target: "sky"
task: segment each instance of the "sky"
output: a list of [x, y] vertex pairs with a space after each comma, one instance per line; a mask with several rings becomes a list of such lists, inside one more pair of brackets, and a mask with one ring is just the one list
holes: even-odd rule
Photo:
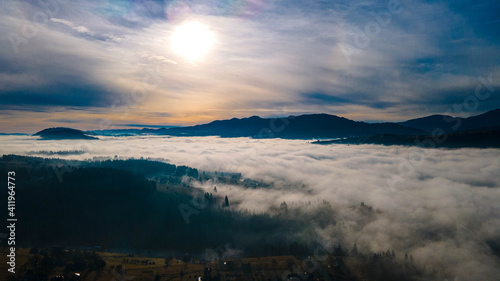
[[[310, 201], [314, 207], [325, 199], [332, 205], [332, 213], [327, 213], [329, 223], [315, 227], [315, 233], [319, 235], [326, 246], [340, 243], [344, 249], [351, 249], [354, 243], [364, 252], [377, 252], [395, 250], [398, 257], [403, 257], [405, 252], [412, 255], [418, 264], [448, 276], [435, 280], [497, 280], [500, 275], [500, 204], [500, 149], [424, 149], [416, 147], [365, 145], [315, 145], [303, 140], [196, 137], [137, 136], [127, 137], [102, 137], [98, 140], [51, 140], [41, 141], [35, 136], [0, 136], [0, 154], [11, 154], [84, 160], [100, 157], [127, 159], [131, 157], [161, 159], [172, 164], [189, 166], [205, 171], [239, 172], [244, 177], [273, 184], [269, 187], [251, 188], [212, 182], [195, 182], [190, 184], [211, 193], [215, 184], [219, 196], [228, 196], [233, 208], [261, 213], [279, 208], [281, 202], [287, 202], [289, 207]], [[375, 214], [369, 217], [358, 209], [361, 202], [373, 207]], [[47, 151], [65, 151], [65, 155], [47, 155]], [[65, 169], [59, 170], [63, 179]], [[73, 155], [69, 152], [81, 152]]]
[[255, 0], [127, 1], [123, 0], [87, 1], [50, 0], [44, 1], [15, 1], [5, 0], [0, 11], [0, 133], [22, 132], [33, 133], [47, 127], [61, 126], [82, 129], [136, 128], [141, 126], [177, 126], [199, 124], [218, 119], [240, 118], [249, 116], [274, 117], [312, 113], [329, 113], [356, 120], [372, 121], [400, 121], [432, 114], [471, 115], [499, 108], [500, 71], [500, 1], [435, 1], [397, 0], [379, 1], [361, 0], [347, 1]]

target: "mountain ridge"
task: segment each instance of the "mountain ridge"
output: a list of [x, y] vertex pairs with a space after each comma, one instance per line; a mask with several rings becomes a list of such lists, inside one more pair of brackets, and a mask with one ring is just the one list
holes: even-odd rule
[[277, 118], [263, 118], [255, 116], [240, 119], [236, 118], [224, 120], [216, 120], [209, 123], [185, 127], [181, 127], [155, 130], [149, 131], [174, 136], [209, 136], [232, 137], [273, 138], [300, 139], [323, 138], [332, 138], [356, 135], [368, 135], [380, 133], [409, 134], [421, 134], [426, 133], [418, 129], [409, 128], [393, 123], [368, 123], [361, 121], [356, 121], [334, 115], [322, 113], [320, 114], [310, 114]]
[[432, 115], [408, 120], [403, 122], [397, 123], [407, 127], [424, 130], [429, 133], [433, 133], [434, 129], [439, 129], [443, 131], [434, 133], [447, 133], [469, 131], [474, 130], [491, 128], [500, 126], [500, 109], [496, 109], [481, 114], [465, 118], [461, 117], [453, 117], [446, 115]]
[[[78, 136], [84, 138], [102, 135], [125, 136], [146, 134], [155, 135], [180, 136], [192, 137], [197, 136], [241, 137], [260, 138], [309, 139], [328, 139], [369, 136], [386, 134], [403, 135], [421, 135], [444, 134], [477, 130], [485, 130], [500, 126], [500, 109], [496, 109], [478, 115], [465, 118], [438, 114], [412, 119], [402, 122], [389, 122], [369, 123], [362, 121], [356, 121], [340, 116], [323, 113], [298, 115], [298, 116], [291, 115], [286, 117], [264, 118], [255, 115], [250, 117], [215, 120], [208, 123], [183, 127], [130, 129], [91, 131], [84, 132], [77, 130], [78, 134], [71, 132], [71, 136]], [[46, 134], [46, 130], [58, 130], [62, 129], [75, 130], [67, 128], [49, 128], [41, 131], [34, 135]]]
[[478, 115], [465, 118], [437, 114], [408, 120], [403, 122], [389, 122], [369, 123], [362, 121], [356, 121], [343, 117], [325, 113], [307, 114], [297, 116], [291, 115], [287, 117], [265, 118], [255, 116], [222, 120], [215, 120], [211, 122], [192, 126], [160, 129], [144, 129], [146, 133], [177, 136], [210, 136], [233, 137], [274, 138], [306, 139], [317, 138], [339, 138], [355, 136], [364, 136], [384, 134], [409, 135], [423, 135], [449, 133], [485, 129], [500, 126], [500, 109], [496, 109]]

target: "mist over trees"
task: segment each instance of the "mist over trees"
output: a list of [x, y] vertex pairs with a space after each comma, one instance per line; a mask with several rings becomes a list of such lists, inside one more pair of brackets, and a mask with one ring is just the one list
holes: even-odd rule
[[[77, 247], [98, 245], [104, 248], [166, 250], [201, 254], [208, 248], [217, 248], [227, 244], [255, 255], [266, 255], [270, 252], [277, 254], [298, 254], [305, 252], [291, 245], [296, 245], [297, 230], [307, 230], [306, 222], [281, 215], [277, 216], [230, 210], [230, 198], [202, 192], [186, 185], [181, 185], [183, 176], [197, 177], [197, 170], [188, 167], [143, 160], [85, 162], [10, 156], [3, 156], [1, 169], [6, 170], [8, 166], [12, 169], [11, 163], [16, 163], [21, 166], [15, 170], [19, 179], [17, 190], [18, 194], [18, 216], [24, 219], [18, 224], [19, 240], [27, 247], [73, 246]], [[146, 178], [144, 174], [151, 176], [162, 171], [169, 178], [170, 182], [179, 184], [176, 190], [160, 191], [156, 189], [157, 182]], [[197, 212], [190, 214], [188, 224], [178, 209], [183, 205], [193, 207]], [[59, 179], [54, 167], [55, 163], [69, 165]], [[305, 244], [309, 241], [298, 241]]]
[[[260, 213], [234, 208], [235, 202], [214, 185], [208, 192], [197, 188], [190, 183], [220, 179], [224, 182], [240, 183], [244, 188], [256, 188], [238, 174], [199, 171], [190, 167], [140, 159], [92, 161], [65, 160], [7, 155], [0, 158], [0, 171], [16, 170], [18, 181], [16, 189], [18, 217], [22, 217], [17, 226], [19, 247], [64, 247], [75, 249], [95, 248], [116, 251], [145, 251], [210, 259], [237, 257], [258, 257], [292, 255], [302, 259], [315, 254], [319, 248], [332, 259], [328, 262], [334, 265], [338, 280], [352, 280], [349, 269], [343, 265], [342, 257], [350, 257], [361, 263], [355, 270], [369, 276], [368, 280], [416, 280], [415, 276], [428, 276], [433, 272], [421, 270], [409, 257], [397, 257], [391, 249], [382, 253], [373, 253], [357, 246], [342, 244], [342, 233], [330, 232], [328, 236], [338, 241], [326, 247], [321, 241], [325, 238], [318, 235], [318, 230], [326, 232], [333, 226], [344, 222], [338, 221], [331, 203], [325, 200], [314, 202], [282, 202], [272, 211]], [[362, 219], [359, 224], [367, 224], [377, 215], [377, 211], [365, 203], [360, 203], [355, 209]]]

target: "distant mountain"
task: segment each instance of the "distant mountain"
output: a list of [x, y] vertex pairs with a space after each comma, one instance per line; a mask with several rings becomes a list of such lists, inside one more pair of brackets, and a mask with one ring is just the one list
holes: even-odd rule
[[26, 133], [0, 133], [0, 135], [6, 135], [4, 136], [9, 135], [14, 135], [18, 136], [25, 135], [30, 135]]
[[369, 123], [351, 120], [333, 115], [323, 114], [312, 114], [310, 115], [292, 116], [281, 118], [262, 118], [255, 116], [240, 119], [236, 118], [228, 120], [219, 120], [206, 124], [187, 127], [181, 127], [155, 130], [159, 134], [178, 136], [210, 136], [233, 137], [272, 138], [302, 139], [321, 138], [336, 138], [352, 136], [360, 136], [389, 133], [392, 134], [424, 134], [424, 131], [417, 129], [405, 127], [401, 125], [393, 123], [377, 123], [373, 124]]
[[430, 135], [423, 135], [419, 136], [415, 135], [406, 135], [384, 134], [361, 137], [352, 137], [348, 138], [324, 141], [317, 141], [312, 144], [366, 144], [389, 145], [420, 146], [427, 148], [462, 148], [466, 147], [481, 148], [500, 148], [500, 127], [495, 127], [487, 130], [467, 131], [450, 133], [434, 137]]
[[[146, 128], [138, 129], [118, 129], [96, 130], [89, 130], [85, 132], [86, 134], [98, 136], [131, 136], [138, 135], [157, 134], [157, 129], [155, 129], [144, 127]], [[163, 129], [174, 128], [178, 126], [165, 126], [161, 128]]]
[[78, 130], [70, 128], [56, 127], [58, 128], [48, 128], [38, 132], [33, 135], [35, 136], [39, 136], [43, 139], [50, 139], [54, 140], [65, 139], [98, 139], [98, 138], [85, 134], [85, 132]]
[[52, 128], [36, 133], [44, 138], [61, 139], [70, 139], [74, 138], [93, 139], [88, 135], [116, 136], [149, 135], [190, 136], [249, 137], [253, 138], [320, 139], [327, 139], [381, 135], [387, 134], [392, 135], [431, 135], [435, 129], [440, 128], [445, 133], [486, 130], [500, 126], [500, 108], [480, 115], [467, 118], [454, 117], [443, 115], [434, 115], [410, 120], [398, 123], [371, 123], [350, 120], [346, 118], [327, 114], [314, 114], [276, 118], [263, 118], [256, 116], [241, 119], [235, 118], [227, 120], [218, 120], [205, 124], [183, 127], [175, 127], [155, 129], [148, 128], [140, 129], [127, 129], [92, 131], [84, 132], [67, 128]]
[[500, 109], [496, 109], [483, 114], [466, 118], [454, 117], [443, 115], [434, 115], [410, 120], [398, 123], [403, 126], [416, 129], [423, 130], [429, 133], [432, 133], [434, 129], [440, 128], [446, 133], [465, 131], [477, 130], [491, 128], [500, 126]]
[[108, 130], [91, 130], [84, 132], [87, 134], [97, 136], [130, 136], [139, 135], [143, 134], [143, 130], [147, 130], [145, 129], [110, 129]]
[[470, 117], [463, 120], [463, 123], [457, 131], [463, 131], [482, 130], [496, 127], [500, 127], [500, 109], [496, 109], [485, 113], [480, 115]]
[[454, 131], [453, 127], [456, 126], [457, 122], [461, 122], [461, 118], [455, 118], [450, 116], [444, 115], [434, 115], [430, 116], [413, 119], [403, 122], [397, 123], [406, 127], [418, 129], [431, 133], [434, 129], [438, 128], [442, 129], [446, 133], [452, 132]]

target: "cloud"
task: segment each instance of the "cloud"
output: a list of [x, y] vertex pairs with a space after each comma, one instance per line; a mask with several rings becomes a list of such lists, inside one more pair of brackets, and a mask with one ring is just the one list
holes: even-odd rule
[[69, 119], [50, 119], [46, 121], [54, 122], [67, 123], [72, 124], [76, 124], [82, 122], [82, 121], [75, 120]]
[[54, 22], [58, 22], [68, 26], [72, 28], [74, 30], [80, 33], [84, 33], [89, 35], [93, 35], [94, 33], [90, 31], [87, 27], [83, 26], [74, 26], [74, 24], [69, 21], [61, 19], [53, 18], [49, 19]]
[[74, 26], [73, 23], [67, 20], [55, 18], [51, 18], [50, 20], [54, 22], [58, 22], [66, 25], [70, 27], [73, 27]]
[[[316, 232], [327, 242], [340, 242], [349, 248], [356, 242], [359, 249], [374, 251], [395, 250], [400, 257], [406, 252], [413, 255], [418, 263], [463, 280], [493, 280], [498, 276], [499, 260], [492, 247], [500, 242], [500, 208], [498, 204], [500, 197], [500, 152], [495, 149], [438, 149], [432, 150], [408, 147], [365, 145], [356, 146], [336, 145], [325, 146], [313, 145], [303, 140], [259, 140], [243, 138], [229, 139], [210, 137], [182, 138], [172, 137], [103, 137], [97, 141], [37, 141], [35, 137], [21, 136], [0, 136], [0, 154], [53, 150], [62, 151], [85, 150], [85, 154], [59, 157], [86, 159], [94, 157], [142, 157], [163, 158], [171, 163], [189, 166], [208, 171], [240, 172], [244, 177], [272, 183], [271, 187], [251, 189], [217, 183], [201, 183], [197, 186], [211, 193], [215, 184], [219, 195], [228, 195], [233, 207], [258, 212], [272, 211], [285, 201], [290, 204], [310, 201], [316, 204], [326, 200], [331, 203], [333, 210], [327, 221], [334, 219], [336, 223], [316, 227]], [[373, 207], [374, 212], [368, 215], [360, 210], [361, 201]], [[388, 181], [392, 175], [400, 175], [403, 180], [391, 186]]]
[[[190, 124], [217, 119], [248, 116], [256, 113], [271, 114], [276, 106], [285, 106], [293, 113], [327, 112], [352, 117], [363, 115], [368, 120], [399, 120], [404, 117], [415, 117], [430, 113], [443, 113], [465, 99], [478, 85], [478, 77], [493, 74], [493, 86], [499, 89], [498, 41], [492, 12], [497, 4], [450, 3], [446, 1], [421, 2], [401, 1], [401, 10], [390, 10], [387, 1], [352, 1], [348, 3], [299, 1], [241, 1], [237, 3], [214, 1], [150, 1], [144, 2], [114, 1], [80, 1], [59, 6], [57, 13], [45, 24], [38, 24], [38, 35], [19, 46], [19, 55], [15, 55], [9, 40], [2, 41], [0, 56], [1, 106], [11, 108], [15, 105], [31, 108], [39, 106], [79, 106], [83, 108], [98, 108], [115, 120], [119, 114], [108, 111], [115, 105], [127, 106], [133, 91], [144, 86], [144, 78], [154, 70], [156, 87], [147, 90], [147, 97], [139, 103], [143, 111], [167, 112], [171, 115], [156, 124]], [[173, 28], [185, 20], [195, 20], [206, 24], [216, 35], [216, 44], [206, 57], [197, 62], [189, 62], [177, 56], [169, 45]], [[26, 1], [8, 3], [0, 21], [1, 33], [22, 35], [22, 27], [38, 12], [45, 12], [44, 7]], [[498, 95], [494, 95], [474, 111], [486, 111], [500, 106]], [[353, 54], [346, 54], [346, 46], [350, 46]], [[486, 14], [484, 21], [476, 15]], [[390, 20], [380, 17], [389, 13]], [[360, 38], [365, 38], [365, 44], [359, 44]], [[462, 7], [470, 7], [474, 13]]]
[[112, 35], [106, 34], [97, 34], [86, 27], [81, 25], [77, 26], [71, 22], [67, 20], [55, 18], [51, 18], [50, 20], [57, 23], [61, 23], [75, 31], [76, 31], [76, 36], [82, 38], [89, 40], [111, 41], [119, 42], [120, 38]]

